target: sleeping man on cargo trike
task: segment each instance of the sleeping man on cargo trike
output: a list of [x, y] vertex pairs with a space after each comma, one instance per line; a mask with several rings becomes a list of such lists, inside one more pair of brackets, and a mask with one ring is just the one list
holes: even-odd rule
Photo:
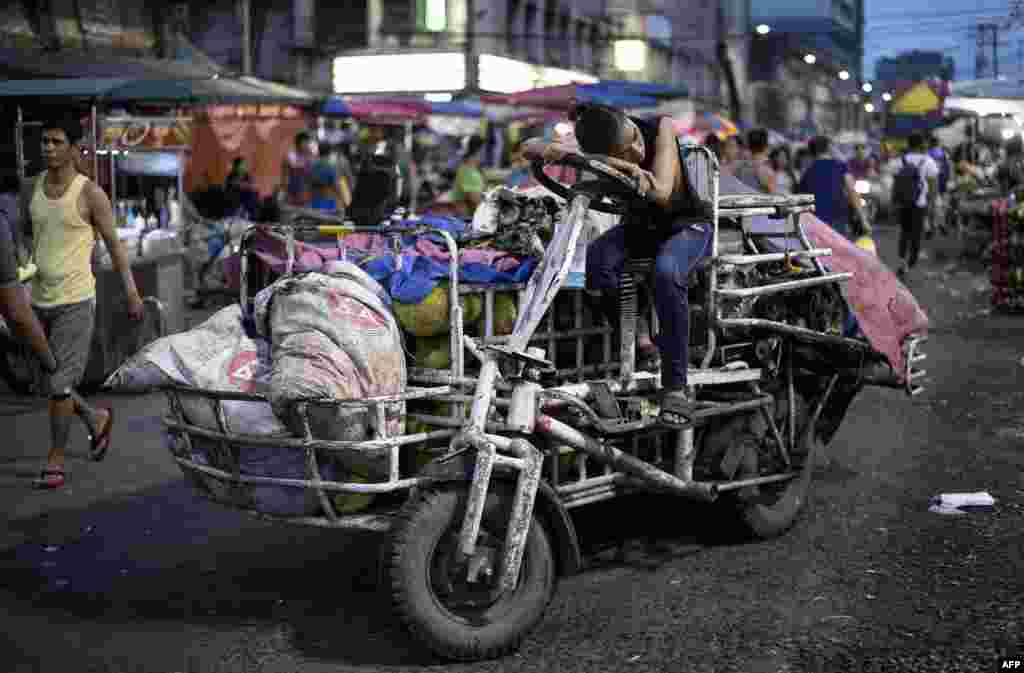
[[[167, 388], [172, 415], [167, 424], [173, 458], [203, 495], [222, 503], [305, 525], [391, 532], [388, 571], [396, 613], [422, 643], [448, 659], [474, 660], [510, 654], [542, 617], [560, 575], [579, 571], [583, 561], [569, 510], [643, 491], [715, 503], [728, 522], [762, 539], [785, 532], [805, 506], [817, 453], [835, 436], [850, 404], [867, 384], [920, 391], [917, 348], [929, 321], [908, 291], [881, 262], [811, 215], [813, 196], [757, 195], [731, 178], [719, 179], [716, 157], [704, 146], [680, 147], [667, 121], [648, 123], [593, 104], [575, 109], [576, 135], [586, 155], [561, 145], [529, 145], [535, 179], [566, 202], [524, 287], [517, 282], [518, 304], [511, 333], [494, 329], [494, 293], [508, 286], [474, 287], [461, 276], [456, 237], [428, 222], [376, 230], [379, 236], [439, 236], [448, 248], [449, 297], [484, 291], [483, 328], [466, 335], [462, 301], [447, 300], [449, 365], [408, 368], [389, 290], [344, 258], [317, 270], [295, 270], [301, 258], [291, 225], [286, 225], [288, 257], [283, 274], [248, 300], [247, 255], [242, 255], [241, 304], [216, 315], [200, 342], [207, 365], [171, 375], [197, 345], [178, 334], [154, 344], [112, 378], [124, 382], [153, 378]], [[567, 283], [580, 241], [587, 241], [588, 211], [621, 214], [625, 222], [593, 241], [587, 255], [587, 290], [597, 291], [613, 329], [591, 325], [581, 295]], [[653, 272], [654, 322], [645, 330], [636, 280]], [[650, 351], [657, 333], [663, 380], [635, 370], [638, 352]], [[569, 186], [546, 175], [544, 162], [573, 167], [583, 178]], [[599, 336], [602, 352], [581, 345]], [[161, 369], [158, 377], [142, 371], [149, 364]], [[211, 382], [213, 369], [228, 375]]]
[[[620, 279], [628, 256], [654, 259], [654, 304], [661, 327], [657, 348], [661, 353], [662, 387], [661, 420], [668, 425], [686, 426], [693, 411], [693, 403], [687, 390], [689, 320], [688, 299], [688, 275], [697, 263], [709, 254], [712, 226], [686, 178], [673, 125], [669, 117], [659, 117], [652, 121], [627, 116], [615, 108], [594, 104], [578, 104], [569, 112], [580, 148], [589, 155], [595, 155], [636, 181], [637, 195], [644, 201], [631, 203], [624, 222], [604, 234], [588, 248], [586, 266], [586, 286], [589, 291], [600, 293], [602, 310], [614, 326], [618, 321]], [[576, 152], [565, 144], [532, 142], [525, 147], [525, 155], [554, 162]], [[640, 319], [637, 340], [638, 357], [648, 361], [656, 350], [645, 320]], [[642, 297], [640, 316], [646, 303]]]
[[[633, 365], [661, 357], [660, 424], [680, 428], [691, 426], [695, 409], [694, 384], [688, 375], [691, 367], [762, 365], [772, 374], [785, 360], [808, 366], [825, 362], [852, 380], [847, 403], [858, 386], [868, 382], [916, 391], [909, 358], [928, 319], [896, 277], [874, 256], [856, 248], [811, 214], [814, 207], [811, 195], [777, 196], [759, 194], [730, 176], [719, 176], [713, 156], [705, 147], [680, 147], [670, 118], [643, 120], [599, 104], [578, 104], [570, 114], [579, 148], [563, 143], [529, 142], [525, 147], [539, 182], [571, 203], [578, 194], [588, 195], [588, 209], [622, 215], [622, 222], [596, 239], [586, 251], [586, 290], [600, 299], [601, 314], [620, 331], [623, 382], [632, 375]], [[547, 176], [541, 162], [569, 164], [595, 179], [567, 186]], [[654, 312], [660, 327], [654, 341], [646, 318], [650, 311], [643, 283], [635, 280], [651, 276]]]

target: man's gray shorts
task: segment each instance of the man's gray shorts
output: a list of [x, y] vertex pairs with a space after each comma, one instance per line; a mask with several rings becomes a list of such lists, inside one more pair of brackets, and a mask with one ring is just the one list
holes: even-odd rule
[[50, 376], [44, 375], [41, 393], [48, 396], [68, 395], [83, 379], [90, 356], [95, 323], [96, 305], [95, 298], [78, 303], [48, 307], [34, 307], [46, 334], [52, 351], [58, 361], [58, 371]]

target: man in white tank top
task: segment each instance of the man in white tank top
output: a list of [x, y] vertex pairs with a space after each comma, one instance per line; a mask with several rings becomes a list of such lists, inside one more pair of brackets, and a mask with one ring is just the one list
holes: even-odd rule
[[74, 390], [84, 375], [90, 354], [95, 320], [96, 286], [91, 264], [93, 249], [97, 234], [102, 237], [126, 289], [128, 314], [137, 321], [143, 316], [143, 304], [133, 279], [130, 263], [116, 233], [110, 201], [101, 188], [79, 172], [76, 165], [77, 143], [83, 136], [81, 122], [70, 117], [47, 121], [42, 126], [42, 157], [48, 169], [23, 187], [21, 212], [23, 231], [32, 238], [32, 249], [37, 271], [32, 283], [32, 301], [57, 361], [57, 372], [43, 377], [43, 388], [50, 398], [51, 444], [46, 464], [35, 484], [41, 488], [59, 488], [65, 484], [65, 453], [72, 417], [77, 414], [86, 425], [91, 439], [90, 456], [100, 461], [108, 451], [114, 411], [108, 406], [89, 406]]

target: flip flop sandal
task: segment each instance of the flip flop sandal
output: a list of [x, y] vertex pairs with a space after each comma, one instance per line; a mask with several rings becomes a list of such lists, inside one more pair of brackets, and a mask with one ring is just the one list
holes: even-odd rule
[[[693, 424], [692, 418], [694, 411], [694, 403], [685, 391], [674, 391], [663, 394], [660, 412], [659, 421], [662, 425], [681, 429], [690, 428]], [[685, 419], [681, 422], [668, 416]]]
[[39, 477], [33, 481], [33, 485], [36, 489], [45, 490], [53, 490], [61, 488], [65, 485], [65, 470], [61, 467], [47, 466], [41, 472]]
[[108, 414], [108, 419], [106, 428], [95, 435], [90, 435], [90, 446], [89, 455], [92, 460], [98, 462], [102, 461], [105, 457], [110, 447], [111, 439], [111, 435], [114, 423], [114, 411], [111, 405], [97, 405], [97, 409], [104, 409]]

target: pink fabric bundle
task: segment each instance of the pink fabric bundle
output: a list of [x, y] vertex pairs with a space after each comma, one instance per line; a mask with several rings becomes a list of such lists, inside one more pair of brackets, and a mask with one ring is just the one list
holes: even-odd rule
[[801, 216], [801, 224], [813, 248], [832, 248], [832, 257], [822, 259], [832, 272], [852, 272], [853, 276], [845, 285], [846, 298], [858, 321], [861, 329], [874, 349], [886, 356], [902, 380], [905, 365], [901, 344], [909, 334], [925, 332], [929, 326], [929, 319], [909, 290], [902, 284], [894, 273], [876, 256], [858, 247], [813, 215], [806, 213]]

